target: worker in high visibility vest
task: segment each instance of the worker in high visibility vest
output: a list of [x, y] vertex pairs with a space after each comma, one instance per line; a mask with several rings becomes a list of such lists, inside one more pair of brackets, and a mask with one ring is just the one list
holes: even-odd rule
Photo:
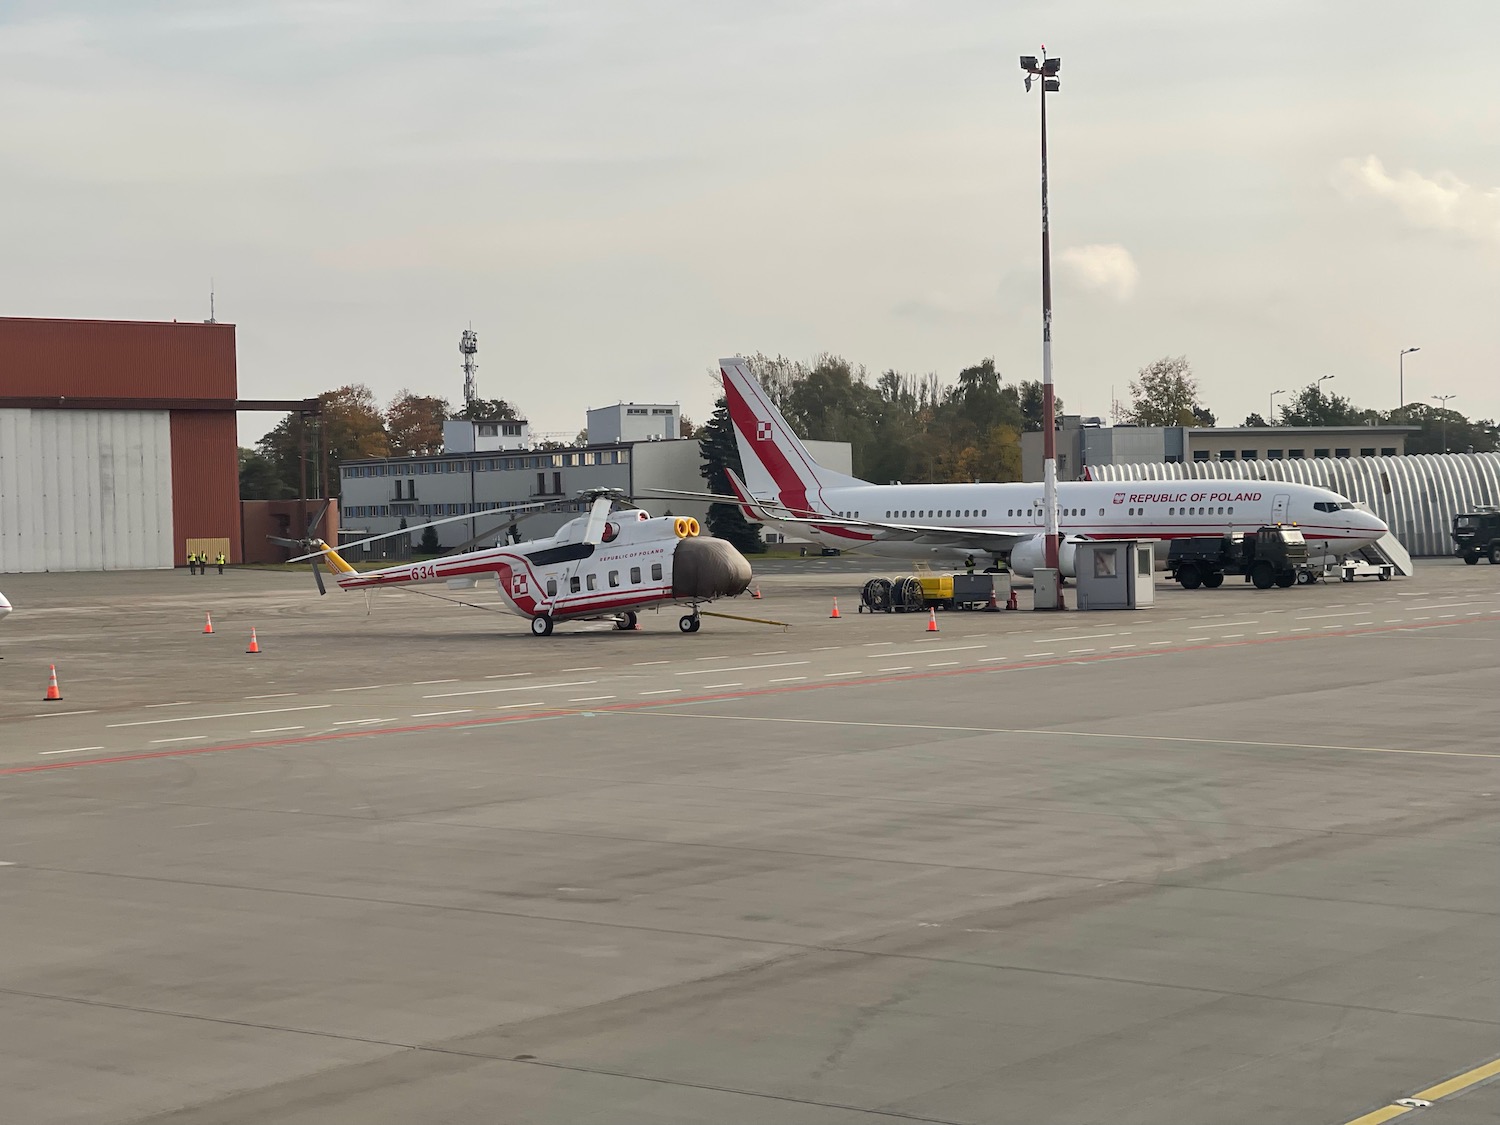
[[222, 575], [227, 561], [223, 552], [221, 550], [218, 554], [215, 560], [219, 575]]

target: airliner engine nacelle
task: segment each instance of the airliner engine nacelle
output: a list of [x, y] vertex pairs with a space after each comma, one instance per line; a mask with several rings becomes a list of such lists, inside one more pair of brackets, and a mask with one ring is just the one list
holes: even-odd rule
[[[1039, 534], [1015, 546], [1011, 552], [1009, 565], [1012, 572], [1023, 577], [1032, 577], [1035, 570], [1045, 565], [1045, 535]], [[1059, 567], [1064, 578], [1075, 578], [1076, 542], [1064, 538], [1060, 544], [1059, 553]]]

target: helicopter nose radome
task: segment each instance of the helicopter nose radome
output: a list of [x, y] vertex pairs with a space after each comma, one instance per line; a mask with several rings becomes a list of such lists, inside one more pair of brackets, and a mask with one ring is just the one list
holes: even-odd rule
[[728, 541], [710, 537], [690, 537], [678, 540], [673, 557], [673, 596], [680, 598], [711, 598], [737, 595], [747, 589], [752, 579], [750, 563]]

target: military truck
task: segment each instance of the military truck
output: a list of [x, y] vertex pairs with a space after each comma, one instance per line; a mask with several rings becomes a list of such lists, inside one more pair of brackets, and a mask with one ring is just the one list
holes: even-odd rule
[[1170, 543], [1167, 567], [1170, 576], [1187, 589], [1220, 587], [1226, 575], [1239, 573], [1261, 590], [1272, 586], [1289, 587], [1299, 582], [1311, 582], [1315, 577], [1308, 565], [1308, 549], [1302, 533], [1295, 528], [1277, 525], [1262, 527], [1252, 532], [1236, 532], [1228, 535], [1177, 539]]
[[1491, 564], [1500, 565], [1500, 508], [1487, 506], [1477, 508], [1474, 512], [1458, 514], [1453, 519], [1452, 535], [1455, 545], [1454, 553], [1468, 565], [1475, 565], [1481, 557], [1487, 557]]

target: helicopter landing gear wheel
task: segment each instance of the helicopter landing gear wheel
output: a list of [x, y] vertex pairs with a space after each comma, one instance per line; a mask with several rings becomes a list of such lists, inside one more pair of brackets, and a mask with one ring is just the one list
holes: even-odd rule
[[532, 618], [531, 625], [531, 630], [535, 636], [549, 636], [553, 631], [553, 619], [548, 615], [544, 614]]
[[616, 618], [615, 629], [623, 631], [634, 630], [637, 626], [638, 617], [636, 613], [632, 611], [627, 611]]
[[698, 614], [694, 613], [689, 615], [685, 615], [679, 619], [679, 628], [682, 633], [695, 633], [700, 630], [701, 620]]

